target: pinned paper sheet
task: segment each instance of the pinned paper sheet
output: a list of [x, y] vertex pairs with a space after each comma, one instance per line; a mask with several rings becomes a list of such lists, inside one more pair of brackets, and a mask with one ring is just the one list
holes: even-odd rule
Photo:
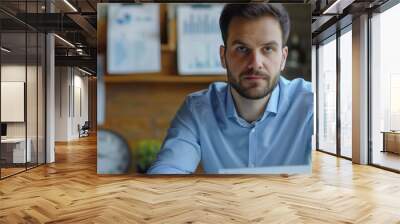
[[219, 19], [223, 6], [219, 5], [183, 5], [178, 7], [177, 15], [178, 17], [178, 68], [179, 74], [185, 75], [208, 74], [225, 74], [225, 71], [222, 66], [220, 61], [219, 52], [220, 45], [223, 45], [221, 34], [219, 27]]
[[110, 4], [108, 14], [108, 41], [107, 45], [108, 71], [109, 74], [122, 74], [154, 72], [159, 72], [161, 69], [161, 54], [160, 31], [159, 8], [159, 4], [130, 4], [126, 5], [122, 4]]

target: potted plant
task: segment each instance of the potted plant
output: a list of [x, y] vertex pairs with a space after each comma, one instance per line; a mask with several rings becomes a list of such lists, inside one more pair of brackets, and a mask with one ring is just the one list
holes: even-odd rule
[[155, 160], [159, 151], [161, 147], [161, 143], [159, 140], [153, 139], [146, 139], [139, 141], [136, 149], [137, 159], [137, 171], [140, 173], [146, 173], [147, 171]]

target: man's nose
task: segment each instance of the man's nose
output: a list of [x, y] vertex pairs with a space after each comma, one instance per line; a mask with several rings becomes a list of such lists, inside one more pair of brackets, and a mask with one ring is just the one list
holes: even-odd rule
[[263, 65], [263, 61], [262, 56], [259, 52], [255, 51], [252, 51], [249, 55], [249, 60], [248, 69], [251, 69], [258, 70], [262, 69]]

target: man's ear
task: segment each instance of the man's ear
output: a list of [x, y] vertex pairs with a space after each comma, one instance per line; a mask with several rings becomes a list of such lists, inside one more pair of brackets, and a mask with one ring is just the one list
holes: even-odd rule
[[220, 46], [220, 57], [221, 65], [224, 66], [222, 67], [226, 69], [225, 53], [225, 46], [221, 45]]
[[282, 50], [282, 60], [280, 69], [282, 72], [285, 68], [286, 61], [288, 54], [288, 48], [286, 45]]

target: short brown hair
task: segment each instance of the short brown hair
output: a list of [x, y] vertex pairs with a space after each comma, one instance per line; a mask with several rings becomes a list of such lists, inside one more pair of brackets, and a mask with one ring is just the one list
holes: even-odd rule
[[282, 4], [276, 3], [250, 3], [248, 4], [227, 4], [223, 9], [220, 16], [219, 23], [222, 35], [222, 38], [225, 46], [228, 44], [226, 43], [228, 36], [228, 28], [231, 21], [234, 17], [240, 17], [248, 19], [253, 19], [268, 15], [273, 17], [278, 20], [281, 28], [282, 34], [282, 43], [284, 47], [287, 42], [289, 36], [290, 30], [290, 19], [287, 11]]

